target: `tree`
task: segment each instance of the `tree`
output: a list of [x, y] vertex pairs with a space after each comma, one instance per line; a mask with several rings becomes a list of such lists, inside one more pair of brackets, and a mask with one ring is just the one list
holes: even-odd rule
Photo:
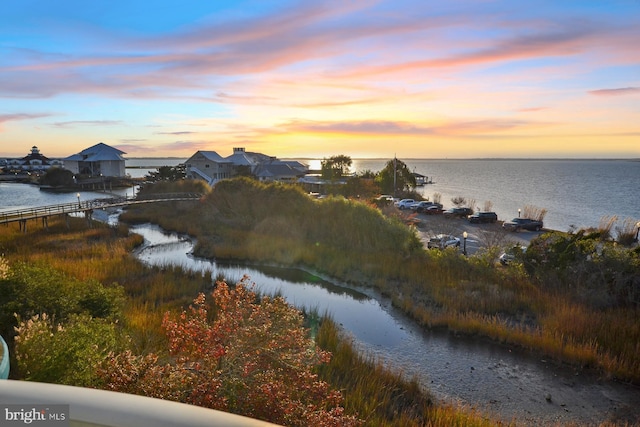
[[328, 159], [324, 159], [321, 163], [321, 174], [323, 179], [333, 180], [341, 178], [348, 174], [350, 168], [352, 164], [352, 160], [349, 156], [343, 155], [336, 155], [338, 156], [333, 156]]
[[99, 370], [107, 389], [178, 401], [240, 414], [285, 425], [349, 426], [361, 424], [355, 417], [344, 415], [341, 393], [333, 390], [313, 372], [312, 367], [329, 361], [330, 354], [317, 348], [304, 327], [302, 314], [280, 297], [259, 297], [247, 288], [245, 278], [232, 289], [225, 282], [218, 282], [213, 293], [214, 309], [207, 304], [204, 294], [200, 294], [189, 308], [176, 317], [167, 312], [163, 324], [168, 338], [170, 358], [162, 363], [158, 355], [136, 356], [129, 351], [113, 357]]
[[393, 159], [388, 161], [384, 169], [380, 171], [376, 179], [376, 181], [381, 188], [383, 192], [387, 193], [396, 194], [399, 192], [409, 191], [416, 187], [416, 182], [415, 177], [411, 172], [405, 163], [397, 159]]
[[149, 181], [178, 181], [184, 179], [186, 176], [186, 164], [180, 164], [176, 166], [162, 166], [158, 168], [156, 172], [149, 172], [145, 178]]
[[39, 180], [40, 184], [54, 187], [63, 186], [71, 186], [75, 184], [74, 179], [74, 174], [70, 171], [66, 169], [56, 167], [54, 168], [50, 168]]

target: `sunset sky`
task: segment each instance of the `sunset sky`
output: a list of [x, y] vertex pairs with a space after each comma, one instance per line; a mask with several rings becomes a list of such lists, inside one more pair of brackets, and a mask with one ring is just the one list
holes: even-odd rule
[[3, 2], [0, 14], [0, 157], [24, 157], [35, 144], [46, 157], [67, 157], [101, 141], [120, 149], [130, 157], [188, 157], [198, 150], [212, 150], [227, 157], [235, 146], [283, 158], [322, 158], [342, 154], [357, 158], [572, 157], [640, 158], [640, 0], [577, 1], [405, 0], [270, 1], [132, 0], [24, 0]]

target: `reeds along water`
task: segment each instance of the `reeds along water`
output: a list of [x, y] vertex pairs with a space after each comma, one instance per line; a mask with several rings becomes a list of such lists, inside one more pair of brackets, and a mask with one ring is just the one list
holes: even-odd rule
[[[496, 269], [494, 264], [481, 258], [466, 259], [450, 251], [425, 253], [415, 235], [406, 226], [361, 203], [336, 198], [314, 201], [295, 188], [285, 189], [238, 179], [227, 184], [221, 183], [192, 216], [189, 227], [198, 232], [198, 253], [215, 257], [260, 260], [288, 265], [305, 265], [346, 281], [362, 281], [376, 288], [424, 325], [448, 327], [464, 333], [483, 335], [502, 341], [521, 345], [579, 365], [597, 365], [600, 369], [612, 370], [612, 360], [617, 358], [620, 370], [626, 372], [637, 363], [627, 343], [638, 342], [636, 323], [624, 315], [615, 320], [605, 311], [594, 311], [579, 301], [573, 301], [570, 293], [551, 292], [535, 284], [519, 267]], [[572, 319], [566, 319], [564, 306], [575, 306]], [[185, 214], [181, 212], [175, 216], [163, 214], [163, 221], [171, 222]], [[527, 215], [544, 215], [544, 209], [532, 209]], [[640, 370], [630, 376], [640, 379]], [[610, 311], [616, 313], [623, 309], [612, 307]], [[603, 331], [610, 331], [614, 339], [609, 338]], [[585, 332], [582, 325], [591, 325]], [[594, 339], [601, 345], [593, 346]]]

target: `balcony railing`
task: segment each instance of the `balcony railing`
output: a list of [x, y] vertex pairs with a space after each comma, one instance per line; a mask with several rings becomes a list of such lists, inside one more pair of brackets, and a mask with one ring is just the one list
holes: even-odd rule
[[[224, 412], [185, 404], [140, 396], [95, 389], [22, 381], [7, 380], [0, 382], [0, 405], [12, 405], [12, 410], [16, 410], [14, 405], [20, 405], [26, 413], [34, 405], [69, 405], [69, 425], [74, 426], [109, 427], [178, 427], [189, 426], [226, 427], [275, 427], [274, 424]], [[5, 410], [0, 412], [0, 426], [5, 420]]]
[[9, 353], [7, 345], [1, 335], [0, 337], [0, 380], [5, 379], [5, 381], [8, 377], [10, 369], [10, 364], [9, 359], [10, 361]]

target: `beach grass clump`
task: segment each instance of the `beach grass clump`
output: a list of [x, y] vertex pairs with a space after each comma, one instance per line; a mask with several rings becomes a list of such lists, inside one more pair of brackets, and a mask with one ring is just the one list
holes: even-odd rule
[[547, 210], [546, 208], [542, 208], [531, 205], [526, 205], [522, 208], [522, 212], [521, 214], [523, 218], [527, 218], [539, 221], [543, 221], [545, 216], [546, 216]]
[[616, 240], [620, 245], [630, 246], [637, 241], [637, 237], [640, 232], [640, 220], [636, 220], [631, 218], [625, 218], [621, 225], [616, 228]]

